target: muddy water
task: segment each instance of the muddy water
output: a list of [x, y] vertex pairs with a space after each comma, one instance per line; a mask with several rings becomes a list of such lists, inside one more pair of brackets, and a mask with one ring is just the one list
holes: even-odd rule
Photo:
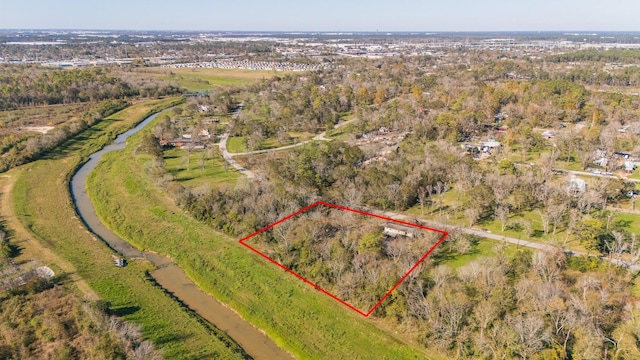
[[191, 281], [182, 269], [177, 266], [167, 257], [152, 253], [138, 250], [109, 230], [99, 219], [86, 191], [86, 183], [88, 174], [93, 170], [106, 153], [124, 148], [126, 139], [143, 128], [158, 115], [154, 113], [134, 128], [118, 136], [114, 143], [91, 155], [88, 161], [73, 175], [70, 185], [71, 194], [79, 215], [89, 229], [106, 243], [111, 248], [126, 258], [144, 258], [153, 263], [158, 269], [150, 273], [161, 286], [171, 293], [191, 309], [221, 330], [225, 332], [256, 360], [269, 360], [292, 359], [291, 355], [278, 347], [265, 335], [243, 319], [237, 314], [202, 291]]

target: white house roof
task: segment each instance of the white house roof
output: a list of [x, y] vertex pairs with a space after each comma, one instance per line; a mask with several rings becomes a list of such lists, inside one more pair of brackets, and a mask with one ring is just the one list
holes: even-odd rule
[[500, 142], [493, 140], [489, 140], [491, 141], [484, 142], [481, 144], [485, 147], [492, 148], [500, 147], [501, 146]]

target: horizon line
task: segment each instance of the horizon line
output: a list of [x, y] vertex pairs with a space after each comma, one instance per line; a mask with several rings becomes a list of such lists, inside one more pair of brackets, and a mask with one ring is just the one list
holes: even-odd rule
[[213, 33], [285, 33], [290, 34], [301, 33], [305, 34], [312, 33], [329, 33], [333, 34], [350, 33], [384, 34], [388, 33], [411, 34], [436, 34], [459, 33], [546, 33], [550, 34], [557, 33], [577, 33], [580, 35], [591, 35], [588, 33], [636, 33], [640, 34], [640, 30], [603, 30], [581, 29], [549, 30], [467, 30], [382, 30], [378, 29], [374, 30], [227, 30], [215, 29], [211, 30], [199, 29], [128, 29], [121, 28], [119, 29], [113, 28], [0, 28], [0, 31], [76, 31], [131, 32], [165, 32], [188, 33], [198, 32]]

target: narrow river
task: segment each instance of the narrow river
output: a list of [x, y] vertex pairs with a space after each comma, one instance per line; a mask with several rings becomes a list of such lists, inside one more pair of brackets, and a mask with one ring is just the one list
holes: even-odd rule
[[111, 248], [126, 258], [144, 258], [153, 263], [158, 269], [150, 273], [161, 286], [171, 293], [191, 309], [226, 333], [235, 341], [252, 357], [257, 360], [263, 359], [268, 360], [291, 359], [291, 355], [275, 345], [266, 335], [241, 318], [238, 314], [226, 307], [198, 288], [185, 273], [182, 269], [177, 266], [167, 257], [153, 253], [140, 251], [119, 237], [105, 226], [98, 217], [86, 191], [86, 185], [87, 177], [100, 161], [103, 155], [109, 152], [124, 148], [126, 139], [148, 125], [159, 114], [154, 114], [145, 119], [134, 128], [118, 136], [114, 143], [91, 155], [89, 161], [84, 164], [73, 176], [70, 184], [71, 194], [79, 215], [89, 229], [106, 243]]

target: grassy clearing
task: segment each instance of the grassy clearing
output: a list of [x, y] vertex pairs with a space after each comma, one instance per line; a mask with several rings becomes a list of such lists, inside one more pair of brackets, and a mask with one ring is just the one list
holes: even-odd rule
[[[337, 139], [342, 141], [346, 141], [351, 134], [356, 134], [357, 124], [352, 123], [347, 125], [346, 125], [336, 129], [329, 131], [326, 136], [328, 138]], [[353, 119], [355, 117], [351, 112], [346, 114], [342, 115], [340, 121], [348, 121]]]
[[471, 262], [484, 257], [494, 257], [497, 255], [496, 248], [505, 245], [504, 255], [508, 258], [512, 257], [517, 251], [518, 247], [510, 244], [505, 244], [501, 242], [487, 239], [484, 239], [474, 242], [469, 252], [463, 255], [456, 255], [455, 257], [447, 258], [439, 264], [447, 265], [454, 269], [458, 269]]
[[631, 289], [631, 295], [636, 297], [640, 297], [640, 276], [636, 276], [633, 281], [633, 285]]
[[231, 153], [237, 153], [244, 152], [248, 151], [245, 142], [245, 137], [230, 137], [227, 141], [227, 151]]
[[[271, 137], [265, 139], [257, 150], [264, 150], [277, 148], [296, 144], [305, 141], [310, 140], [316, 135], [311, 133], [301, 132], [293, 132], [289, 133], [289, 141], [282, 142], [275, 138]], [[246, 137], [242, 136], [240, 137], [230, 137], [227, 142], [227, 149], [229, 153], [240, 153], [249, 151], [245, 142]]]
[[620, 213], [617, 215], [617, 219], [624, 222], [628, 224], [628, 226], [627, 230], [631, 232], [636, 234], [640, 234], [640, 216], [636, 214], [628, 213]]
[[[229, 166], [225, 167], [226, 162], [217, 155], [212, 157], [210, 152], [200, 151], [192, 152], [188, 164], [187, 160], [188, 152], [178, 148], [174, 148], [164, 151], [165, 167], [169, 173], [173, 175], [176, 181], [187, 187], [192, 187], [208, 186], [212, 188], [225, 185], [235, 185], [240, 175], [238, 171]], [[204, 156], [204, 169], [202, 160]]]
[[[362, 359], [422, 359], [438, 356], [422, 350], [420, 345], [406, 343], [407, 339], [381, 330], [366, 319], [279, 269], [237, 243], [237, 239], [230, 238], [193, 219], [176, 207], [163, 191], [155, 187], [142, 169], [149, 159], [144, 156], [133, 156], [130, 145], [124, 150], [107, 154], [102, 162], [89, 178], [89, 191], [98, 213], [105, 223], [137, 247], [150, 249], [170, 255], [199, 286], [236, 310], [246, 319], [265, 331], [276, 343], [302, 359], [337, 358]], [[140, 137], [134, 136], [129, 140], [133, 143]]]
[[575, 162], [557, 161], [556, 164], [557, 168], [574, 171], [584, 171], [584, 170], [582, 166], [579, 162]]
[[155, 109], [168, 106], [174, 99], [168, 99], [140, 104], [110, 117], [110, 121], [104, 121], [66, 144], [47, 159], [40, 160], [17, 169], [13, 174], [18, 177], [13, 194], [16, 215], [25, 228], [44, 245], [73, 265], [76, 271], [102, 299], [110, 302], [114, 312], [127, 320], [142, 326], [144, 336], [154, 342], [166, 357], [183, 359], [216, 358], [237, 359], [242, 358], [238, 348], [230, 349], [214, 334], [214, 330], [201, 324], [196, 316], [184, 309], [147, 278], [146, 272], [153, 269], [146, 261], [132, 261], [127, 268], [113, 267], [111, 250], [87, 231], [75, 213], [69, 193], [68, 180], [84, 156], [108, 142], [114, 134], [131, 127]]
[[145, 77], [151, 75], [168, 82], [176, 82], [180, 87], [184, 87], [190, 91], [210, 91], [213, 87], [228, 86], [238, 86], [247, 85], [262, 79], [268, 79], [276, 75], [273, 71], [244, 70], [238, 69], [195, 69], [185, 68], [179, 69], [157, 68], [148, 68], [140, 71], [145, 73]]

